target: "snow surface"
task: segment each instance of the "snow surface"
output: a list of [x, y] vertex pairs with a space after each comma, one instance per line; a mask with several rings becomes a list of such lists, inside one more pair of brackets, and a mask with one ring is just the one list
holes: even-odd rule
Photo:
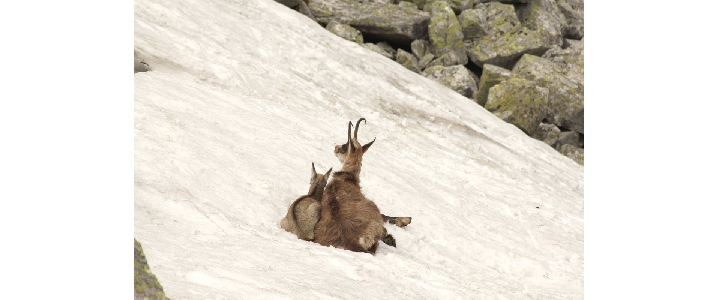
[[[154, 71], [135, 74], [135, 208], [134, 212], [135, 236], [142, 244], [151, 267], [171, 299], [355, 299], [359, 298], [434, 299], [583, 299], [584, 269], [583, 167], [496, 117], [468, 99], [369, 50], [331, 34], [302, 15], [270, 0], [218, 1], [141, 1], [135, 1], [135, 47]], [[377, 140], [364, 157], [362, 175], [363, 192], [388, 216], [412, 216], [412, 223], [403, 229], [387, 223], [386, 228], [397, 239], [397, 249], [381, 244], [375, 256], [322, 246], [302, 240], [280, 228], [279, 223], [292, 201], [307, 192], [313, 161], [319, 173], [342, 168], [333, 153], [333, 145], [345, 142], [347, 122], [367, 117], [359, 132], [360, 143]]]

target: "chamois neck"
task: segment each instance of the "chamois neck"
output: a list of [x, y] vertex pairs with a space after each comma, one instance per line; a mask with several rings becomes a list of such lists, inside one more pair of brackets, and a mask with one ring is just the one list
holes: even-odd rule
[[361, 160], [360, 160], [355, 163], [350, 164], [346, 163], [343, 166], [341, 171], [343, 172], [350, 173], [354, 176], [356, 182], [359, 183], [360, 174], [361, 166]]
[[308, 192], [308, 196], [316, 200], [317, 200], [321, 201], [323, 194], [324, 188], [319, 186], [319, 182], [313, 182], [310, 186], [310, 188]]

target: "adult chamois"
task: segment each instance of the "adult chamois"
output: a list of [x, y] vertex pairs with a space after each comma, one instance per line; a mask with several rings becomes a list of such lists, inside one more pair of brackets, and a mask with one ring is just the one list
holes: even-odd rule
[[281, 220], [280, 224], [282, 228], [289, 232], [296, 234], [298, 238], [309, 241], [314, 240], [314, 228], [320, 217], [321, 205], [322, 196], [330, 174], [332, 170], [331, 168], [324, 174], [317, 174], [313, 162], [312, 164], [312, 172], [308, 194], [300, 197], [291, 204], [285, 217]]
[[[361, 121], [367, 121], [361, 117], [356, 125], [353, 139], [351, 135], [352, 124], [350, 120], [348, 127], [348, 140], [346, 144], [336, 146], [334, 151], [336, 156], [343, 165], [341, 171], [334, 172], [331, 180], [326, 187], [321, 203], [321, 216], [314, 229], [314, 241], [325, 246], [331, 246], [357, 252], [367, 252], [374, 255], [378, 247], [378, 240], [384, 237], [390, 237], [383, 226], [384, 221], [383, 217], [375, 203], [365, 197], [361, 191], [360, 184], [360, 174], [363, 156], [368, 150], [375, 140], [362, 146], [357, 139], [358, 130]], [[393, 242], [393, 237], [389, 240]]]

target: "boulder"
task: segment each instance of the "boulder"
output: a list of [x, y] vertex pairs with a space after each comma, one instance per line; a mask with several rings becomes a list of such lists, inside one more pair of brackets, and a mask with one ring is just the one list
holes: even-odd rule
[[406, 68], [416, 73], [420, 73], [421, 72], [418, 66], [418, 62], [415, 56], [412, 54], [403, 50], [404, 49], [398, 49], [397, 51], [396, 58], [396, 62], [400, 64]]
[[379, 47], [384, 51], [390, 54], [392, 59], [395, 59], [397, 51], [391, 46], [386, 42], [381, 42], [376, 44]]
[[559, 68], [559, 72], [565, 76], [580, 83], [582, 86], [584, 83], [584, 50], [581, 42], [580, 47], [570, 47], [565, 49], [555, 46], [550, 49], [540, 57], [547, 59], [552, 62]]
[[498, 2], [510, 4], [518, 4], [527, 3], [530, 1], [528, 0], [475, 0], [476, 5], [480, 4], [479, 3]]
[[563, 42], [563, 37], [568, 26], [564, 15], [559, 8], [555, 0], [534, 0], [528, 2], [528, 4], [517, 7], [516, 11], [522, 25], [530, 29], [539, 31], [547, 44], [561, 46]]
[[510, 69], [517, 60], [524, 54], [528, 53], [541, 56], [551, 45], [547, 43], [541, 32], [521, 27], [521, 24], [512, 5], [492, 2], [475, 5], [475, 10], [467, 10], [460, 17], [463, 30], [471, 39], [466, 43], [468, 56], [474, 64], [482, 66], [486, 63]]
[[430, 53], [430, 46], [431, 48], [429, 41], [428, 41], [424, 39], [417, 39], [412, 42], [410, 46], [411, 48], [412, 54], [419, 58], [424, 57], [429, 51]]
[[488, 99], [489, 90], [494, 86], [505, 80], [509, 79], [512, 76], [511, 71], [500, 67], [489, 64], [485, 64], [483, 68], [482, 76], [478, 82], [478, 90], [475, 95], [474, 100], [480, 105], [484, 107]]
[[583, 39], [579, 40], [569, 39], [565, 38], [567, 39], [564, 39], [564, 43], [562, 47], [563, 49], [572, 48], [583, 48], [584, 46]]
[[424, 70], [434, 59], [435, 57], [433, 54], [429, 53], [428, 53], [418, 61], [418, 65], [417, 65], [420, 70]]
[[437, 66], [429, 67], [421, 73], [421, 75], [436, 81], [450, 88], [460, 94], [468, 98], [473, 98], [474, 94], [476, 91], [476, 83], [467, 68], [462, 65], [449, 66], [451, 67]]
[[516, 126], [530, 136], [536, 135], [539, 129], [539, 125], [546, 115], [546, 111], [545, 107], [549, 97], [549, 90], [543, 87], [537, 86], [534, 82], [521, 78], [514, 77], [502, 82], [490, 89], [488, 99], [485, 108], [501, 119]]
[[429, 63], [426, 67], [427, 68], [434, 66], [445, 66], [462, 65], [461, 62], [460, 58], [453, 52], [449, 52], [442, 55]]
[[464, 42], [464, 38], [461, 26], [454, 12], [445, 1], [432, 2], [431, 13], [431, 17], [428, 29], [429, 39], [431, 46], [431, 51], [435, 56], [440, 57], [448, 53], [452, 53], [446, 61], [451, 63], [454, 58], [457, 60], [454, 64], [464, 65], [468, 62]]
[[418, 10], [418, 9], [417, 5], [411, 2], [405, 1], [400, 1], [397, 5], [401, 7], [411, 7]]
[[526, 54], [517, 62], [512, 72], [515, 77], [519, 77], [527, 80], [538, 86], [549, 89], [550, 95], [549, 100], [546, 104], [546, 117], [549, 123], [557, 125], [559, 127], [584, 134], [584, 107], [583, 84], [562, 74], [560, 67], [546, 59], [528, 54]]
[[459, 17], [465, 39], [472, 39], [481, 38], [488, 35], [502, 35], [515, 32], [521, 28], [521, 24], [512, 5], [497, 3], [499, 2], [493, 2], [476, 5], [476, 8], [464, 11]]
[[134, 243], [134, 300], [156, 299], [161, 300], [169, 300], [164, 294], [163, 289], [156, 276], [150, 272], [149, 266], [140, 243], [135, 238]]
[[563, 145], [572, 145], [578, 148], [579, 146], [579, 134], [575, 132], [569, 131], [567, 132], [560, 132], [557, 140], [554, 146], [555, 150], [559, 150], [561, 149]]
[[568, 144], [562, 146], [559, 150], [559, 152], [583, 166], [584, 164], [584, 149]]
[[275, 1], [288, 7], [296, 10], [302, 14], [306, 16], [315, 21], [317, 21], [314, 17], [311, 11], [308, 6], [304, 1], [300, 0], [275, 0]]
[[554, 147], [560, 136], [561, 132], [559, 128], [553, 124], [544, 123], [540, 123], [537, 131], [532, 137], [538, 140], [540, 140], [552, 147]]
[[363, 37], [361, 32], [350, 26], [345, 24], [342, 24], [335, 20], [332, 20], [326, 25], [326, 29], [340, 37], [345, 39], [359, 44], [363, 44]]
[[364, 44], [359, 44], [363, 47], [373, 51], [377, 53], [382, 54], [381, 55], [393, 60], [394, 58], [394, 53], [387, 51], [386, 47], [380, 46], [378, 44], [368, 43], [362, 43]]
[[414, 0], [414, 2], [418, 8], [428, 12], [432, 11], [431, 10], [431, 5], [436, 2], [445, 1], [456, 14], [460, 14], [464, 10], [473, 8], [475, 4], [476, 0]]
[[365, 38], [371, 37], [375, 39], [399, 43], [409, 43], [414, 40], [426, 36], [429, 22], [430, 14], [412, 7], [366, 2], [359, 2], [348, 0], [311, 0], [309, 6], [315, 18], [322, 24], [326, 24], [335, 19], [341, 23], [349, 25], [362, 32]]
[[583, 0], [556, 0], [559, 9], [563, 14], [567, 22], [567, 26], [564, 37], [572, 39], [582, 39], [584, 34], [584, 7]]

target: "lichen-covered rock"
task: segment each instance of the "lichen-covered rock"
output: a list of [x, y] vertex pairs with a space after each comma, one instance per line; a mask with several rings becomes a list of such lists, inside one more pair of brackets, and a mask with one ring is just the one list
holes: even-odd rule
[[582, 86], [584, 83], [584, 52], [583, 45], [582, 42], [579, 46], [562, 49], [556, 45], [544, 53], [541, 57], [550, 61], [556, 65], [559, 69], [560, 73], [575, 81], [579, 82]]
[[402, 49], [398, 49], [397, 51], [396, 58], [396, 62], [400, 64], [406, 68], [414, 72], [419, 73], [420, 73], [420, 70], [418, 66], [418, 62], [415, 56], [410, 53], [405, 51]]
[[559, 128], [553, 124], [544, 123], [540, 123], [537, 131], [532, 137], [538, 140], [540, 140], [552, 147], [554, 147], [560, 136], [561, 132]]
[[161, 285], [154, 274], [151, 273], [145, 256], [143, 252], [141, 244], [135, 239], [134, 242], [134, 300], [168, 300], [164, 293]]
[[550, 45], [546, 43], [540, 32], [523, 28], [518, 31], [501, 35], [489, 35], [479, 39], [473, 39], [468, 46], [467, 51], [468, 56], [475, 65], [482, 66], [485, 64], [490, 64], [510, 69], [523, 54], [531, 54], [539, 56], [549, 49]]
[[567, 27], [565, 33], [565, 37], [572, 39], [582, 39], [584, 34], [584, 5], [583, 0], [556, 0], [559, 9], [563, 14], [565, 18], [567, 23]]
[[518, 78], [514, 77], [502, 82], [490, 89], [488, 99], [485, 108], [501, 119], [516, 126], [530, 136], [534, 136], [537, 132], [542, 119], [546, 116], [546, 103], [548, 102], [549, 90], [546, 88], [538, 86], [535, 83], [522, 78]]
[[430, 53], [427, 53], [419, 60], [417, 65], [420, 70], [424, 70], [434, 59], [435, 57], [434, 55]]
[[511, 77], [511, 71], [500, 67], [489, 64], [485, 64], [483, 68], [482, 76], [478, 82], [478, 90], [475, 95], [474, 99], [479, 105], [483, 106], [487, 103], [490, 88]]
[[576, 147], [576, 146], [568, 144], [562, 146], [559, 150], [559, 152], [583, 166], [584, 164], [584, 149]]
[[362, 32], [365, 38], [371, 37], [376, 39], [401, 43], [409, 43], [413, 40], [424, 37], [427, 32], [430, 14], [408, 6], [400, 6], [393, 4], [385, 4], [365, 2], [359, 2], [348, 0], [313, 0], [308, 4], [315, 18], [322, 24], [326, 24], [335, 19], [341, 23], [349, 25]]
[[563, 13], [560, 10], [555, 0], [532, 0], [525, 6], [518, 7], [516, 11], [518, 16], [521, 21], [522, 25], [528, 27], [529, 29], [536, 30], [542, 33], [541, 35], [549, 45], [556, 45], [561, 46], [563, 42], [563, 37], [568, 25]]
[[463, 12], [459, 17], [465, 39], [470, 39], [481, 38], [487, 35], [502, 35], [520, 30], [521, 24], [512, 5], [504, 4], [496, 2], [484, 3], [477, 5], [475, 9], [470, 9]]
[[468, 56], [474, 64], [482, 66], [486, 63], [510, 69], [516, 61], [524, 54], [528, 53], [536, 55], [541, 55], [551, 46], [541, 32], [521, 27], [521, 24], [512, 5], [492, 2], [477, 4], [476, 9], [464, 11], [461, 25], [466, 35], [472, 37], [467, 44], [467, 52]]
[[392, 59], [395, 59], [397, 51], [390, 45], [386, 42], [381, 42], [376, 44], [379, 47], [384, 51], [390, 54]]
[[457, 60], [455, 64], [465, 65], [468, 61], [464, 43], [464, 38], [461, 26], [453, 11], [445, 1], [432, 2], [432, 13], [428, 29], [429, 35], [429, 39], [431, 46], [431, 51], [435, 56], [440, 57], [448, 53], [452, 53], [451, 58], [455, 57]]
[[459, 57], [453, 52], [449, 52], [442, 55], [429, 63], [426, 67], [427, 68], [435, 66], [446, 66], [461, 65], [461, 62]]
[[470, 9], [474, 6], [476, 0], [414, 0], [414, 2], [418, 8], [428, 12], [432, 11], [431, 10], [431, 5], [436, 2], [445, 1], [451, 8], [456, 14], [461, 14], [463, 10]]
[[515, 77], [519, 77], [533, 82], [537, 85], [548, 89], [550, 93], [549, 100], [546, 105], [546, 117], [549, 123], [581, 133], [584, 133], [584, 99], [583, 92], [584, 88], [581, 83], [566, 76], [561, 73], [561, 68], [547, 59], [527, 54], [522, 57], [516, 64], [512, 72]]
[[363, 47], [373, 51], [386, 57], [393, 60], [394, 59], [394, 55], [385, 48], [376, 44], [370, 43], [362, 43], [364, 44], [359, 44]]
[[460, 94], [468, 98], [473, 98], [473, 96], [476, 91], [476, 83], [467, 68], [462, 65], [456, 65], [448, 67], [440, 66], [429, 67], [420, 74], [426, 77], [432, 79], [450, 88]]
[[578, 148], [579, 146], [579, 134], [575, 132], [569, 131], [567, 132], [561, 132], [554, 146], [555, 149], [559, 150], [561, 149], [563, 145], [572, 145]]
[[579, 40], [569, 39], [564, 39], [564, 43], [562, 47], [562, 48], [566, 49], [567, 48], [583, 48], [584, 46], [583, 39]]
[[412, 42], [410, 46], [413, 55], [420, 58], [425, 56], [427, 54], [426, 53], [430, 52], [430, 44], [427, 40], [423, 39], [419, 39], [412, 41]]
[[498, 2], [510, 4], [518, 4], [527, 3], [531, 0], [475, 0], [476, 5], [480, 4], [479, 3]]
[[414, 3], [406, 1], [400, 1], [397, 5], [401, 7], [411, 7], [418, 10], [418, 7]]
[[331, 20], [326, 26], [326, 29], [340, 37], [345, 39], [359, 44], [363, 43], [363, 37], [361, 32], [350, 26], [345, 24], [342, 24], [335, 20]]

